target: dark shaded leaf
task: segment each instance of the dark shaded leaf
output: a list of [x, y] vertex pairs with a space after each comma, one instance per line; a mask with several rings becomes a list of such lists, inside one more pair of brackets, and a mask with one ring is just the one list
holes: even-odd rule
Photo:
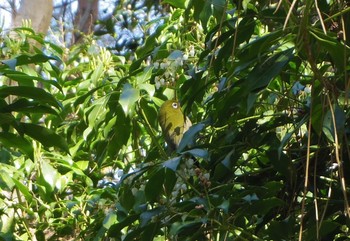
[[183, 138], [182, 138], [178, 148], [177, 147], [177, 152], [179, 153], [188, 145], [192, 145], [190, 144], [194, 143], [195, 136], [201, 131], [204, 129], [205, 125], [206, 124], [200, 123], [195, 125], [194, 125], [189, 128], [189, 130], [184, 133]]
[[145, 187], [145, 195], [148, 201], [152, 202], [156, 201], [156, 200], [162, 191], [163, 189], [163, 185], [165, 177], [165, 169], [163, 168], [156, 170], [156, 172], [151, 175], [151, 176]]
[[28, 141], [24, 138], [20, 136], [18, 136], [12, 133], [4, 132], [0, 132], [0, 141], [4, 146], [9, 147], [18, 148], [22, 153], [26, 155], [31, 159], [33, 160], [34, 158], [34, 150], [30, 142]]
[[69, 149], [65, 139], [57, 134], [53, 131], [44, 127], [37, 125], [29, 123], [20, 123], [19, 126], [20, 126], [20, 130], [24, 132], [22, 133], [25, 134], [40, 142], [43, 146], [48, 147], [58, 147], [65, 151], [69, 154]]
[[59, 114], [53, 109], [47, 106], [43, 105], [42, 105], [38, 102], [32, 101], [26, 100], [28, 99], [20, 98], [22, 99], [18, 99], [11, 104], [2, 109], [1, 111], [9, 112], [16, 111], [14, 112], [33, 113], [47, 113], [57, 115]]

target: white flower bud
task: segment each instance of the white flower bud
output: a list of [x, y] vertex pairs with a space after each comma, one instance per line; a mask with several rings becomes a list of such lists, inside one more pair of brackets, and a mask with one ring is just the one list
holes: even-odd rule
[[163, 62], [161, 63], [160, 64], [160, 68], [162, 69], [166, 69], [168, 65], [168, 63]]
[[189, 55], [192, 57], [194, 57], [195, 53], [195, 50], [193, 45], [191, 45], [190, 48]]
[[167, 70], [164, 74], [165, 78], [169, 78], [170, 74], [169, 70], [168, 72]]
[[155, 81], [155, 85], [157, 90], [159, 89], [161, 85], [159, 81]]
[[134, 187], [134, 188], [131, 189], [133, 195], [136, 196], [136, 195], [138, 191], [138, 189]]

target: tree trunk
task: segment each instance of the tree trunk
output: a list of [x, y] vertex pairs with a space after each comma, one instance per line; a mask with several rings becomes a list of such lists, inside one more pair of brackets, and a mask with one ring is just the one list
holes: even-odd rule
[[[32, 29], [37, 33], [41, 33], [46, 35], [50, 25], [53, 11], [53, 0], [22, 0], [19, 8], [17, 12], [16, 9], [12, 9], [12, 28], [21, 27], [23, 24], [23, 20], [30, 20]], [[34, 40], [30, 39], [29, 41], [31, 46], [30, 51], [34, 52], [33, 51], [33, 45], [37, 48], [41, 48], [41, 44]], [[10, 95], [5, 99], [9, 103], [13, 103], [15, 97]], [[9, 79], [7, 84], [10, 86], [16, 86], [17, 82]], [[16, 38], [16, 33], [12, 32], [11, 35], [12, 38]], [[34, 69], [35, 69], [35, 65], [29, 65]]]
[[98, 15], [98, 0], [78, 0], [78, 10], [75, 18], [74, 25], [77, 31], [74, 35], [75, 37], [74, 42], [78, 42], [83, 34], [88, 34], [92, 32], [93, 32], [94, 25], [97, 19]]
[[53, 9], [53, 4], [52, 0], [22, 0], [19, 10], [16, 13], [15, 9], [13, 13], [13, 18], [12, 27], [18, 27], [22, 26], [22, 20], [31, 20], [32, 27], [36, 32], [46, 34], [50, 25]]

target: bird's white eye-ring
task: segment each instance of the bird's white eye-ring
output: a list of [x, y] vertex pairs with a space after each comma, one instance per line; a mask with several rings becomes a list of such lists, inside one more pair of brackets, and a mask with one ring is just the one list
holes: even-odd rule
[[173, 108], [176, 109], [178, 108], [178, 103], [177, 102], [173, 102], [172, 105]]

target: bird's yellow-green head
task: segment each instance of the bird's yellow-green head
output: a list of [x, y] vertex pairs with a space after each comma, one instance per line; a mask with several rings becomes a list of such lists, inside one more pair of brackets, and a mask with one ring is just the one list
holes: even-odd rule
[[178, 146], [184, 134], [192, 124], [188, 117], [184, 115], [181, 109], [180, 104], [177, 100], [166, 100], [160, 108], [158, 117], [160, 126], [161, 126], [163, 134], [168, 145], [171, 150], [175, 150]]

